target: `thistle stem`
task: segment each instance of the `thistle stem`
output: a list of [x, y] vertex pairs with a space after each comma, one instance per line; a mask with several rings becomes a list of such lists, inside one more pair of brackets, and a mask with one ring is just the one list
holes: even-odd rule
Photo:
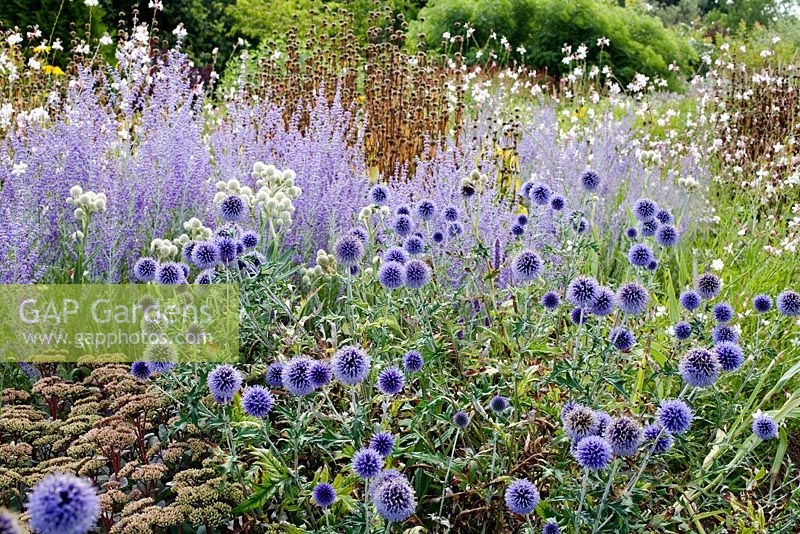
[[439, 518], [443, 517], [442, 516], [444, 501], [448, 484], [449, 477], [454, 457], [460, 431], [460, 428], [458, 428], [455, 435], [450, 457], [449, 458], [444, 481], [443, 486], [442, 495], [440, 501], [440, 506], [438, 514]]

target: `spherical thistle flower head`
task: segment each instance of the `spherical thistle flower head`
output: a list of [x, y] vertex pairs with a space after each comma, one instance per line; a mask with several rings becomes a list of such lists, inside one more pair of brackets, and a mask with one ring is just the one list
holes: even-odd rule
[[636, 342], [635, 334], [629, 330], [623, 327], [615, 327], [610, 334], [610, 339], [616, 349], [622, 352], [629, 352]]
[[578, 234], [582, 234], [586, 233], [589, 227], [589, 221], [585, 217], [581, 217], [574, 220], [573, 223], [573, 228]]
[[380, 473], [383, 467], [384, 461], [383, 457], [375, 450], [368, 448], [362, 448], [353, 455], [352, 462], [352, 466], [355, 473], [361, 478], [366, 480], [374, 477]]
[[622, 285], [617, 292], [616, 297], [616, 303], [618, 308], [624, 313], [631, 315], [635, 315], [643, 313], [647, 308], [650, 298], [648, 292], [643, 286], [636, 282], [629, 282]]
[[540, 276], [542, 271], [542, 261], [538, 254], [530, 250], [523, 250], [512, 260], [511, 269], [515, 280], [519, 283], [528, 282]]
[[237, 243], [233, 238], [224, 236], [217, 236], [214, 242], [218, 251], [220, 261], [227, 264], [232, 262], [236, 259], [237, 253]]
[[457, 237], [463, 233], [463, 225], [459, 222], [455, 222], [450, 224], [447, 230], [448, 234], [452, 237]]
[[555, 211], [560, 211], [564, 209], [566, 205], [565, 198], [560, 195], [556, 195], [551, 196], [550, 203], [550, 208]]
[[424, 262], [419, 260], [410, 260], [405, 267], [405, 278], [404, 282], [407, 288], [418, 289], [423, 287], [429, 283], [432, 275], [430, 267]]
[[717, 325], [712, 331], [712, 339], [715, 344], [726, 342], [738, 343], [739, 339], [739, 334], [736, 329], [728, 325]]
[[237, 222], [242, 220], [245, 215], [247, 207], [243, 199], [236, 195], [229, 195], [220, 203], [218, 213], [221, 219], [226, 222]]
[[637, 450], [643, 439], [643, 432], [641, 426], [634, 421], [626, 417], [612, 418], [604, 433], [604, 437], [611, 446], [612, 451], [619, 456], [632, 456], [636, 454]]
[[398, 215], [404, 215], [409, 216], [411, 215], [411, 211], [409, 207], [405, 205], [401, 205], [395, 210], [395, 214]]
[[769, 440], [778, 437], [778, 426], [774, 419], [765, 414], [759, 413], [754, 415], [752, 425], [752, 430], [755, 435], [762, 440]]
[[612, 449], [610, 444], [605, 438], [598, 436], [589, 436], [579, 441], [573, 451], [573, 455], [582, 468], [592, 471], [598, 471], [606, 468], [611, 460], [612, 454]]
[[405, 383], [404, 373], [395, 367], [389, 367], [382, 370], [378, 375], [377, 386], [382, 393], [388, 395], [395, 395], [401, 392]]
[[633, 227], [628, 227], [626, 231], [626, 236], [630, 239], [637, 239], [638, 235], [638, 231]]
[[220, 260], [220, 252], [218, 246], [212, 241], [206, 241], [196, 244], [194, 248], [193, 248], [191, 260], [199, 269], [207, 269], [215, 266]]
[[551, 518], [545, 522], [542, 530], [542, 534], [560, 534], [560, 529], [555, 519]]
[[363, 243], [355, 235], [342, 235], [334, 245], [334, 255], [338, 262], [346, 266], [350, 266], [358, 264], [361, 260], [364, 254], [364, 250]]
[[655, 219], [660, 223], [666, 225], [673, 225], [675, 220], [671, 212], [665, 209], [659, 209], [656, 214]]
[[410, 236], [405, 240], [404, 247], [409, 254], [414, 255], [421, 254], [424, 250], [424, 243], [423, 239], [417, 236]]
[[90, 531], [98, 521], [100, 514], [100, 502], [96, 489], [88, 480], [67, 474], [55, 473], [47, 476], [33, 488], [28, 499], [27, 509], [30, 517], [29, 525], [32, 530], [39, 534], [84, 534]]
[[240, 388], [243, 380], [240, 372], [230, 365], [224, 364], [218, 366], [208, 374], [207, 383], [210, 391], [215, 400], [219, 404], [229, 404]]
[[599, 187], [600, 183], [600, 178], [598, 174], [591, 170], [587, 170], [581, 177], [581, 185], [584, 190], [588, 192], [592, 192], [596, 191]]
[[403, 264], [393, 261], [385, 261], [380, 265], [378, 272], [378, 281], [385, 289], [397, 289], [403, 286], [405, 278], [405, 268]]
[[713, 299], [715, 297], [720, 293], [722, 286], [720, 279], [715, 275], [711, 273], [706, 273], [699, 275], [695, 282], [695, 289], [700, 297], [705, 300]]
[[692, 290], [686, 290], [681, 293], [679, 300], [682, 307], [689, 311], [693, 311], [699, 307], [701, 303], [701, 299], [699, 294]]
[[274, 406], [274, 399], [270, 391], [262, 386], [255, 385], [247, 388], [242, 397], [242, 403], [245, 413], [253, 417], [262, 419], [267, 416]]
[[678, 367], [679, 373], [685, 383], [695, 387], [705, 388], [714, 384], [718, 378], [721, 367], [720, 363], [716, 355], [705, 349], [701, 348], [696, 348], [688, 351], [681, 360]]
[[595, 300], [589, 310], [590, 313], [597, 316], [605, 316], [609, 315], [613, 312], [614, 308], [615, 295], [613, 291], [606, 287], [600, 287], [597, 292]]
[[587, 276], [578, 276], [572, 280], [568, 286], [566, 296], [568, 301], [577, 307], [589, 308], [594, 302], [600, 287], [595, 279]]
[[376, 184], [370, 189], [369, 194], [369, 200], [374, 204], [380, 206], [385, 205], [389, 202], [390, 198], [390, 193], [387, 187], [380, 184]]
[[647, 271], [653, 272], [657, 270], [659, 265], [656, 259], [650, 261], [646, 267]]
[[324, 386], [330, 383], [332, 379], [332, 371], [331, 366], [329, 363], [322, 361], [315, 361], [311, 366], [309, 373], [309, 378], [313, 387], [316, 389]]
[[777, 310], [782, 314], [789, 317], [793, 317], [800, 316], [800, 294], [791, 290], [785, 290], [777, 296], [776, 303]]
[[541, 301], [542, 306], [549, 310], [554, 310], [559, 307], [560, 303], [560, 298], [556, 293], [551, 291], [546, 293], [542, 296]]
[[384, 458], [388, 457], [393, 451], [395, 444], [395, 439], [389, 432], [379, 432], [371, 437], [369, 448], [375, 451]]
[[407, 519], [414, 514], [417, 505], [415, 492], [404, 476], [392, 478], [387, 480], [378, 486], [373, 494], [373, 501], [377, 512], [386, 522], [401, 522]]
[[628, 259], [631, 265], [642, 267], [646, 267], [654, 258], [652, 250], [645, 244], [641, 243], [638, 243], [631, 246], [628, 253]]
[[658, 228], [659, 224], [657, 220], [653, 219], [648, 221], [640, 222], [639, 225], [642, 236], [649, 237], [654, 236]]
[[537, 182], [531, 186], [528, 193], [528, 197], [532, 203], [542, 206], [547, 205], [552, 195], [552, 190], [545, 182]]
[[215, 272], [212, 268], [204, 270], [195, 277], [194, 283], [198, 285], [209, 285], [213, 283], [215, 278]]
[[256, 247], [259, 242], [259, 236], [255, 231], [249, 230], [243, 233], [241, 237], [241, 241], [244, 247], [248, 249], [252, 249]]
[[527, 515], [534, 511], [540, 501], [540, 495], [536, 485], [526, 479], [517, 479], [508, 486], [505, 493], [505, 502], [508, 509], [512, 512], [521, 515]]
[[467, 427], [470, 421], [470, 417], [466, 412], [462, 411], [458, 411], [453, 415], [452, 420], [453, 422], [458, 428], [463, 429]]
[[602, 437], [606, 429], [611, 422], [613, 418], [604, 411], [596, 411], [595, 414], [596, 426], [596, 430], [595, 435]]
[[658, 244], [664, 247], [673, 247], [679, 242], [679, 236], [677, 230], [671, 225], [664, 224], [659, 226], [655, 233], [655, 237]]
[[576, 307], [571, 310], [570, 315], [570, 321], [576, 325], [585, 324], [589, 321], [590, 315], [589, 311], [579, 307]]
[[453, 206], [449, 206], [444, 209], [443, 213], [443, 217], [445, 221], [450, 222], [454, 222], [458, 221], [459, 217], [459, 213], [458, 208]]
[[370, 357], [361, 349], [355, 346], [344, 346], [337, 351], [332, 361], [333, 373], [337, 380], [346, 385], [355, 385], [364, 381], [369, 373], [371, 362]]
[[404, 369], [408, 372], [414, 373], [420, 371], [424, 364], [424, 360], [420, 352], [415, 350], [411, 350], [405, 354], [403, 361]]
[[282, 381], [283, 365], [281, 362], [275, 361], [268, 367], [265, 378], [267, 384], [271, 387], [275, 388], [279, 388], [283, 385]]
[[141, 282], [149, 282], [154, 279], [157, 271], [158, 265], [154, 259], [147, 257], [143, 257], [136, 261], [133, 268], [134, 280]]
[[309, 358], [300, 356], [293, 358], [283, 366], [281, 380], [284, 388], [294, 395], [302, 397], [309, 394], [315, 390], [314, 386], [311, 380], [310, 372], [314, 362]]
[[757, 313], [762, 314], [767, 312], [771, 310], [773, 303], [772, 299], [769, 295], [765, 294], [761, 294], [754, 297], [753, 302], [753, 308]]
[[0, 508], [0, 534], [22, 534], [22, 530], [18, 524], [16, 519], [11, 513], [4, 509]]
[[573, 440], [580, 440], [586, 437], [596, 434], [597, 426], [597, 421], [594, 410], [582, 405], [576, 405], [567, 415], [564, 419], [563, 425], [565, 434]]
[[680, 434], [686, 432], [690, 427], [693, 417], [691, 408], [681, 399], [662, 400], [657, 411], [656, 416], [659, 424], [667, 431], [672, 434]]
[[364, 243], [368, 242], [369, 236], [366, 230], [362, 227], [357, 227], [353, 229], [351, 233], [360, 240]]
[[519, 214], [516, 218], [516, 224], [517, 224], [524, 227], [528, 224], [529, 220], [526, 214]]
[[651, 451], [654, 454], [660, 454], [670, 449], [674, 443], [672, 435], [657, 424], [651, 424], [644, 428], [644, 439], [647, 444], [647, 449]]
[[441, 231], [434, 231], [432, 235], [432, 239], [435, 243], [439, 244], [443, 242], [444, 242], [445, 236], [443, 232]]
[[503, 412], [509, 408], [509, 402], [504, 396], [496, 395], [490, 400], [489, 405], [490, 409], [495, 413], [499, 413]]
[[658, 212], [658, 207], [655, 202], [648, 198], [640, 198], [632, 205], [633, 213], [636, 219], [642, 222], [653, 220]]
[[525, 231], [524, 227], [520, 225], [516, 224], [513, 224], [511, 228], [511, 234], [517, 237], [524, 235]]
[[734, 311], [731, 305], [725, 302], [715, 304], [712, 310], [712, 314], [716, 322], [723, 324], [727, 323], [733, 319], [734, 315]]
[[131, 366], [131, 375], [138, 380], [144, 381], [149, 379], [151, 375], [151, 372], [147, 362], [141, 361], [134, 361]]
[[335, 488], [330, 483], [319, 483], [314, 488], [312, 492], [312, 497], [316, 505], [322, 508], [328, 508], [333, 505], [336, 499], [337, 495]]
[[167, 262], [159, 265], [155, 274], [155, 280], [158, 284], [169, 285], [182, 284], [186, 283], [186, 278], [184, 274], [184, 271], [180, 264], [173, 262]]
[[423, 221], [427, 221], [432, 220], [436, 213], [436, 205], [430, 200], [425, 199], [420, 202], [417, 207], [417, 216]]
[[740, 368], [744, 362], [744, 354], [743, 350], [738, 344], [731, 342], [722, 342], [715, 345], [713, 349], [721, 366], [724, 371], [731, 372]]
[[392, 226], [394, 230], [399, 236], [404, 237], [408, 236], [412, 232], [413, 226], [412, 219], [407, 215], [403, 215], [401, 214], [396, 216], [393, 222]]
[[692, 327], [688, 322], [682, 321], [675, 324], [673, 328], [673, 332], [676, 338], [682, 341], [688, 339], [692, 333]]

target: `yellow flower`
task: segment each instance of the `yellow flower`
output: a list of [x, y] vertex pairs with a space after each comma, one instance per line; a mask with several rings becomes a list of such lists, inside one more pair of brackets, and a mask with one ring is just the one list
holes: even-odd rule
[[65, 74], [63, 70], [59, 67], [57, 66], [48, 65], [44, 65], [46, 66], [43, 66], [43, 71], [47, 74], [53, 74], [59, 76], [60, 76]]
[[36, 53], [49, 53], [51, 49], [50, 46], [40, 46], [34, 47], [33, 50]]

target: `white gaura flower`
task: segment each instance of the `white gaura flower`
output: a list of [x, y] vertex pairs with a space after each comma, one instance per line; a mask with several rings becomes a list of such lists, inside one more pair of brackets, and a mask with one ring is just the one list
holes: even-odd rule
[[13, 33], [7, 37], [7, 41], [9, 45], [13, 46], [22, 42], [23, 40], [22, 36], [18, 33]]
[[89, 7], [95, 7], [99, 5], [99, 1], [97, 0], [84, 0], [84, 4]]
[[105, 33], [99, 40], [100, 45], [107, 46], [113, 44], [113, 40], [112, 39], [108, 33]]

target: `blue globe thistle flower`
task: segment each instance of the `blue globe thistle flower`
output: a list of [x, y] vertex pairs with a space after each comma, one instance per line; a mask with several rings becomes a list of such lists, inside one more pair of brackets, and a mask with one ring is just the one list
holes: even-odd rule
[[632, 456], [636, 454], [637, 450], [643, 439], [643, 432], [641, 426], [634, 421], [626, 417], [618, 417], [613, 419], [608, 425], [604, 433], [604, 437], [611, 446], [612, 451], [619, 456]]
[[507, 488], [505, 494], [505, 501], [506, 505], [511, 512], [521, 515], [527, 515], [534, 511], [538, 505], [540, 500], [540, 495], [536, 485], [524, 478], [513, 481]]
[[712, 314], [715, 320], [719, 323], [725, 324], [732, 320], [734, 316], [734, 311], [731, 305], [725, 302], [715, 304], [712, 310]]
[[629, 352], [636, 342], [636, 338], [633, 332], [623, 327], [615, 327], [610, 334], [610, 339], [616, 349], [622, 352]]
[[396, 209], [395, 214], [398, 215], [404, 215], [409, 216], [411, 215], [411, 211], [409, 207], [405, 205], [401, 205]]
[[240, 388], [243, 380], [241, 375], [238, 370], [228, 364], [224, 364], [218, 366], [208, 374], [207, 383], [210, 391], [215, 400], [219, 404], [229, 404]]
[[709, 300], [715, 297], [720, 293], [722, 285], [720, 279], [715, 275], [711, 273], [704, 273], [699, 276], [695, 282], [695, 288], [698, 294], [702, 299]]
[[647, 444], [647, 449], [651, 451], [654, 454], [660, 454], [667, 451], [672, 447], [674, 440], [670, 433], [663, 429], [658, 424], [651, 424], [644, 428], [644, 439]]
[[234, 238], [241, 232], [241, 228], [236, 224], [232, 222], [228, 222], [220, 226], [216, 229], [214, 233], [214, 237], [221, 237]]
[[691, 408], [682, 399], [673, 399], [671, 400], [665, 400], [661, 402], [656, 414], [658, 422], [662, 428], [672, 434], [680, 434], [686, 432], [690, 427], [693, 417]]
[[236, 245], [236, 252], [237, 256], [243, 254], [245, 249], [244, 245], [241, 239], [239, 239], [235, 241]]
[[397, 289], [403, 286], [405, 278], [405, 268], [403, 264], [393, 261], [385, 261], [380, 265], [378, 272], [378, 281], [385, 289]]
[[434, 231], [432, 235], [432, 239], [435, 243], [439, 244], [443, 242], [445, 237], [443, 232], [441, 231]]
[[322, 361], [315, 361], [312, 365], [309, 371], [309, 379], [313, 387], [316, 389], [320, 388], [330, 383], [332, 379], [332, 370], [329, 363]]
[[380, 487], [387, 482], [398, 480], [405, 481], [407, 484], [407, 479], [396, 469], [389, 468], [384, 470], [370, 481], [369, 487], [366, 494], [374, 501], [377, 492]]
[[682, 321], [675, 324], [673, 328], [674, 334], [677, 339], [682, 341], [688, 339], [692, 333], [692, 327], [688, 322]]
[[199, 273], [195, 278], [194, 283], [200, 285], [209, 285], [213, 283], [215, 278], [215, 271], [212, 269], [206, 269]]
[[597, 316], [605, 316], [609, 315], [613, 312], [614, 308], [615, 294], [608, 288], [601, 286], [597, 292], [596, 298], [589, 310], [590, 313]]
[[259, 385], [255, 385], [247, 388], [242, 396], [242, 403], [245, 413], [253, 417], [261, 419], [265, 418], [273, 408], [274, 404], [274, 398], [269, 390]]
[[405, 251], [412, 255], [421, 254], [424, 250], [424, 243], [423, 239], [417, 236], [411, 236], [407, 238], [404, 244]]
[[637, 239], [638, 235], [638, 231], [633, 227], [629, 227], [626, 231], [626, 236], [630, 239]]
[[540, 276], [542, 271], [542, 261], [538, 254], [530, 250], [522, 250], [512, 261], [511, 268], [515, 281], [522, 283], [530, 281]]
[[668, 247], [673, 247], [678, 243], [679, 237], [677, 230], [673, 226], [664, 224], [658, 227], [655, 236], [656, 240], [661, 246]]
[[778, 437], [778, 426], [772, 417], [761, 413], [754, 414], [752, 425], [752, 430], [754, 434], [762, 440], [770, 440]]
[[223, 221], [230, 222], [237, 222], [242, 220], [245, 215], [247, 207], [243, 199], [236, 195], [229, 195], [221, 202], [218, 211], [219, 216]]
[[215, 243], [211, 241], [204, 241], [195, 245], [192, 252], [191, 262], [201, 269], [208, 269], [213, 267], [220, 261], [220, 253], [219, 249]]
[[646, 222], [654, 219], [659, 209], [655, 202], [648, 198], [639, 198], [633, 205], [633, 214], [636, 219], [642, 222]]
[[593, 471], [598, 471], [606, 468], [611, 460], [612, 454], [612, 449], [610, 444], [605, 438], [598, 436], [589, 436], [579, 441], [573, 451], [573, 455], [581, 467]]
[[243, 246], [247, 249], [252, 249], [256, 247], [259, 242], [259, 236], [255, 231], [249, 230], [242, 233], [241, 242]]
[[679, 296], [679, 301], [682, 307], [689, 311], [692, 311], [700, 307], [701, 301], [700, 295], [696, 292], [692, 290], [686, 290]]
[[588, 192], [592, 192], [596, 191], [599, 187], [600, 183], [600, 178], [598, 174], [591, 170], [587, 170], [581, 177], [581, 185], [584, 190]]
[[773, 303], [772, 299], [769, 295], [765, 294], [761, 294], [754, 297], [753, 302], [753, 308], [756, 312], [760, 314], [765, 313], [771, 310]]
[[151, 374], [161, 374], [166, 373], [170, 371], [174, 368], [176, 364], [172, 362], [164, 361], [155, 361], [146, 363]]
[[445, 221], [450, 222], [454, 222], [458, 221], [459, 217], [459, 213], [458, 208], [453, 206], [449, 206], [444, 210], [443, 215]]
[[355, 346], [344, 346], [337, 351], [332, 361], [333, 373], [337, 380], [346, 385], [355, 385], [363, 382], [366, 378], [370, 370], [371, 360], [367, 353]]
[[776, 305], [778, 311], [785, 316], [792, 317], [800, 316], [800, 294], [791, 290], [785, 290], [777, 296]]
[[560, 529], [555, 519], [551, 518], [545, 522], [542, 530], [542, 534], [560, 534]]
[[519, 214], [516, 218], [516, 224], [517, 224], [524, 227], [528, 224], [529, 220], [526, 214]]
[[375, 450], [368, 448], [362, 448], [354, 454], [352, 461], [353, 471], [361, 478], [367, 480], [377, 476], [381, 471], [383, 467], [384, 461], [383, 457]]
[[309, 394], [315, 390], [314, 386], [311, 380], [310, 372], [314, 362], [308, 357], [299, 356], [293, 358], [283, 366], [281, 380], [284, 388], [295, 396], [301, 397]]
[[432, 220], [436, 213], [436, 205], [430, 200], [422, 200], [417, 207], [417, 214], [419, 218], [423, 221], [427, 221]]
[[649, 271], [653, 272], [657, 270], [659, 265], [657, 261], [658, 260], [651, 260], [646, 267], [648, 271]]
[[387, 187], [380, 184], [376, 184], [370, 189], [369, 194], [369, 198], [372, 203], [379, 206], [386, 205], [389, 201], [390, 197], [390, 193]]
[[579, 405], [578, 403], [572, 400], [567, 400], [564, 404], [561, 409], [560, 416], [562, 423], [566, 423], [566, 418], [573, 409]]
[[633, 266], [646, 267], [654, 258], [652, 250], [645, 244], [642, 243], [638, 243], [631, 246], [628, 253], [628, 260]]
[[411, 234], [413, 227], [411, 219], [408, 215], [401, 215], [396, 216], [393, 222], [392, 226], [395, 232], [401, 237], [405, 237]]
[[222, 236], [217, 236], [215, 239], [215, 244], [218, 251], [220, 261], [227, 264], [233, 262], [237, 256], [237, 249], [236, 242], [233, 238]]
[[397, 367], [389, 367], [382, 370], [378, 375], [377, 386], [381, 392], [387, 395], [396, 395], [403, 389], [405, 382], [404, 374]]
[[742, 348], [735, 343], [729, 342], [722, 342], [714, 346], [714, 351], [721, 366], [724, 371], [731, 372], [740, 368], [744, 362], [744, 353]]
[[147, 362], [141, 361], [134, 361], [131, 366], [131, 375], [138, 380], [144, 381], [150, 379], [151, 372]]
[[585, 308], [590, 308], [595, 300], [600, 287], [595, 279], [587, 276], [578, 276], [572, 280], [568, 286], [566, 296], [567, 300], [575, 306]]
[[550, 206], [552, 210], [556, 211], [560, 211], [564, 209], [566, 205], [565, 199], [560, 195], [555, 195], [551, 196], [550, 202]]
[[668, 210], [664, 209], [659, 209], [656, 214], [655, 219], [660, 223], [666, 225], [674, 225], [674, 218], [672, 214]]
[[158, 264], [153, 258], [146, 257], [138, 259], [133, 268], [134, 280], [142, 282], [149, 282], [154, 279], [158, 268]]
[[717, 325], [712, 331], [712, 339], [715, 344], [726, 342], [738, 343], [739, 339], [739, 335], [736, 329], [727, 325]]
[[422, 288], [430, 282], [432, 274], [429, 266], [425, 262], [418, 260], [410, 260], [405, 267], [405, 285], [410, 288], [415, 289]]
[[618, 308], [623, 312], [627, 314], [634, 315], [642, 313], [646, 310], [650, 299], [648, 292], [643, 286], [636, 282], [629, 282], [622, 285], [617, 292], [616, 297], [616, 303]]
[[572, 439], [578, 441], [586, 437], [596, 434], [597, 428], [597, 419], [593, 410], [582, 405], [575, 405], [568, 413], [564, 419], [563, 426], [565, 434]]
[[421, 370], [424, 364], [424, 361], [421, 353], [415, 350], [411, 350], [405, 354], [403, 362], [404, 362], [404, 367], [407, 372], [415, 373]]
[[542, 206], [543, 205], [547, 205], [552, 195], [552, 190], [545, 182], [539, 182], [532, 185], [528, 193], [528, 197], [534, 204]]
[[454, 415], [452, 419], [453, 423], [459, 428], [463, 429], [467, 427], [470, 421], [470, 417], [467, 413], [462, 411], [457, 411]]
[[720, 363], [717, 357], [708, 350], [701, 348], [696, 348], [688, 351], [680, 361], [678, 369], [681, 376], [685, 383], [695, 387], [708, 387], [714, 384], [718, 378], [721, 367]]
[[159, 265], [155, 274], [155, 281], [159, 284], [170, 285], [187, 283], [183, 268], [178, 263], [172, 262], [167, 262]]
[[402, 265], [408, 261], [408, 254], [403, 248], [397, 247], [391, 247], [383, 253], [382, 258], [382, 262], [394, 262], [398, 263]]
[[589, 311], [579, 307], [576, 307], [571, 310], [570, 315], [570, 321], [576, 325], [585, 324], [589, 321], [590, 315]]
[[367, 231], [362, 227], [357, 227], [352, 230], [352, 234], [364, 243], [366, 243], [367, 242], [369, 237]]
[[342, 236], [338, 239], [334, 246], [334, 254], [338, 262], [346, 266], [350, 266], [358, 264], [364, 256], [364, 248], [361, 240], [351, 234]]
[[328, 508], [333, 505], [337, 497], [337, 493], [334, 487], [328, 483], [319, 483], [314, 488], [312, 492], [312, 497], [316, 505], [322, 508]]
[[3, 509], [0, 509], [0, 534], [22, 534], [22, 531], [17, 522], [14, 516], [9, 512]]
[[388, 457], [393, 451], [395, 444], [395, 439], [389, 432], [379, 432], [371, 437], [369, 448], [375, 451], [384, 458]]
[[508, 400], [504, 397], [499, 395], [495, 395], [490, 401], [489, 405], [490, 409], [496, 413], [500, 413], [503, 412], [509, 408], [509, 404]]
[[654, 236], [658, 228], [659, 223], [654, 219], [647, 221], [639, 223], [640, 230], [642, 235], [646, 237]]
[[275, 361], [268, 367], [265, 378], [268, 385], [274, 388], [279, 388], [283, 385], [282, 381], [283, 365], [281, 362]]
[[608, 426], [612, 422], [612, 417], [603, 411], [596, 411], [595, 414], [596, 426], [596, 430], [595, 435], [602, 436]]
[[520, 225], [516, 224], [513, 224], [511, 228], [511, 234], [517, 237], [524, 235], [525, 231], [524, 227]]
[[448, 234], [452, 237], [457, 237], [457, 236], [462, 234], [463, 232], [463, 225], [459, 222], [453, 222], [448, 228]]
[[33, 488], [28, 499], [27, 510], [30, 517], [29, 525], [32, 530], [39, 534], [84, 534], [90, 531], [96, 524], [100, 516], [100, 500], [95, 488], [88, 480], [64, 473], [55, 473], [47, 476]]
[[579, 234], [584, 234], [588, 230], [589, 226], [589, 221], [585, 217], [581, 217], [573, 220], [573, 229]]
[[560, 298], [556, 293], [551, 291], [546, 293], [542, 296], [541, 302], [542, 306], [549, 310], [553, 310], [557, 308], [560, 304]]
[[386, 522], [401, 522], [407, 519], [414, 514], [417, 505], [415, 491], [404, 477], [402, 476], [388, 479], [376, 487], [373, 493], [373, 501], [377, 512]]

